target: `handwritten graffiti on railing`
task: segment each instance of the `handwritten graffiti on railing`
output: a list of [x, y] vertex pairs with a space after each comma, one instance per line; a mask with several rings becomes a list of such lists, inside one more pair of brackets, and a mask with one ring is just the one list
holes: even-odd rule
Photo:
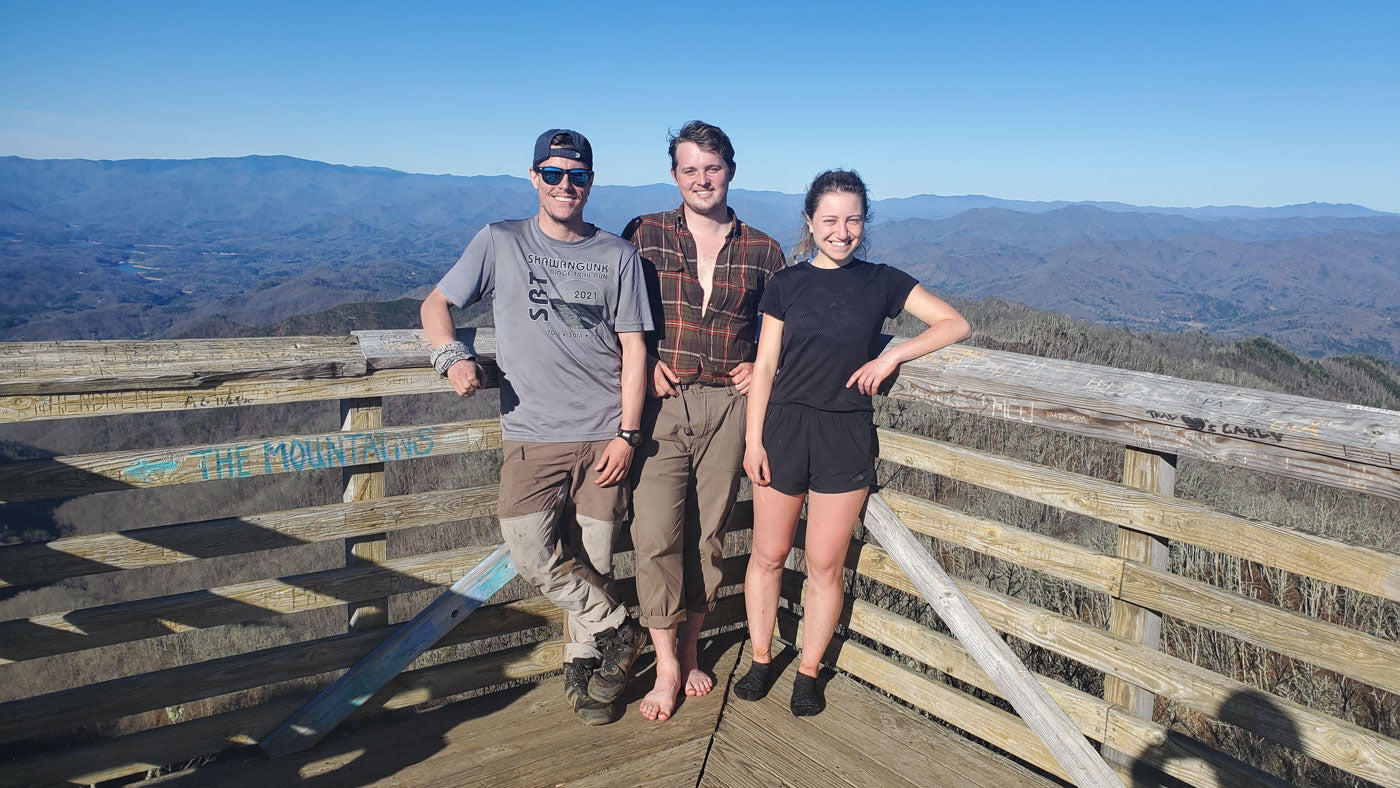
[[1231, 436], [1242, 437], [1258, 440], [1271, 440], [1277, 443], [1283, 443], [1285, 432], [1231, 424], [1226, 422], [1216, 422], [1189, 415], [1167, 413], [1148, 409], [1147, 415], [1153, 419], [1179, 423], [1194, 431]]
[[[259, 447], [250, 444], [219, 448], [203, 448], [190, 451], [188, 456], [199, 460], [202, 478], [207, 480], [254, 476], [252, 468], [261, 459], [264, 474], [326, 468], [337, 468], [430, 456], [434, 447], [434, 432], [432, 428], [420, 428], [412, 433], [378, 431], [301, 439], [265, 441]], [[130, 475], [136, 463], [125, 472]]]
[[188, 481], [198, 467], [198, 479], [205, 480], [238, 478], [314, 469], [341, 468], [431, 456], [438, 444], [435, 427], [408, 428], [293, 438], [276, 438], [250, 444], [229, 444], [191, 449], [182, 456], [150, 456], [136, 458], [119, 471], [120, 478], [145, 485], [162, 483], [165, 477], [178, 474]]

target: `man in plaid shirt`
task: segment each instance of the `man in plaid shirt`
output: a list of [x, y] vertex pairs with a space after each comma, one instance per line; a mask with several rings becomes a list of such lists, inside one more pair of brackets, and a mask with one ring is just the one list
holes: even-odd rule
[[721, 129], [700, 121], [691, 121], [670, 138], [671, 173], [684, 202], [675, 210], [636, 217], [622, 235], [638, 247], [647, 276], [656, 330], [649, 336], [648, 399], [643, 413], [642, 432], [646, 437], [633, 462], [634, 501], [633, 535], [641, 624], [649, 629], [658, 660], [655, 685], [639, 706], [644, 718], [663, 721], [673, 714], [679, 693], [697, 697], [711, 692], [715, 680], [697, 665], [697, 640], [706, 616], [714, 607], [721, 578], [723, 536], [743, 473], [745, 402], [756, 347], [759, 298], [768, 279], [786, 264], [782, 249], [774, 239], [740, 221], [727, 204], [727, 189], [736, 171], [732, 143]]

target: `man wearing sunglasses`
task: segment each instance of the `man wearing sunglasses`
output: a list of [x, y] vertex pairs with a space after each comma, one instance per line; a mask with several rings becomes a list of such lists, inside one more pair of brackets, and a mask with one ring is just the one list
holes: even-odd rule
[[723, 536], [743, 474], [745, 402], [756, 346], [759, 298], [769, 277], [786, 265], [782, 249], [772, 238], [739, 220], [727, 203], [727, 191], [736, 169], [732, 143], [721, 128], [692, 120], [669, 138], [670, 170], [683, 202], [674, 210], [636, 217], [622, 235], [637, 245], [646, 267], [657, 329], [649, 337], [648, 399], [643, 412], [643, 431], [649, 438], [634, 465], [633, 535], [642, 626], [648, 627], [657, 655], [655, 688], [640, 702], [640, 714], [651, 720], [666, 720], [674, 712], [679, 693], [697, 697], [711, 692], [714, 679], [697, 665], [697, 639], [707, 613], [713, 610], [722, 576]]
[[[644, 644], [645, 634], [609, 589], [615, 526], [625, 509], [628, 471], [637, 444], [645, 391], [645, 332], [653, 327], [642, 267], [635, 246], [582, 220], [593, 179], [591, 145], [581, 133], [554, 128], [537, 138], [529, 177], [540, 199], [536, 217], [492, 223], [481, 230], [424, 302], [420, 311], [434, 366], [460, 396], [471, 396], [483, 385], [483, 372], [463, 343], [457, 342], [449, 306], [465, 307], [493, 293], [503, 444], [498, 513], [502, 534], [518, 572], [565, 612], [565, 689], [571, 705], [584, 724], [603, 724], [617, 719], [613, 702], [623, 690], [627, 672]], [[579, 529], [566, 539], [561, 514], [571, 499]]]

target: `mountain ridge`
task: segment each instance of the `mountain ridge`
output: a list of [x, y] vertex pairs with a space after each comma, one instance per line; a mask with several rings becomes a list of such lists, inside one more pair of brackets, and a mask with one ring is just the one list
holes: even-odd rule
[[[171, 335], [214, 316], [256, 325], [348, 302], [423, 295], [443, 273], [485, 222], [534, 214], [538, 199], [525, 179], [507, 175], [429, 175], [276, 156], [182, 160], [35, 160], [0, 156], [0, 261], [10, 286], [0, 293], [0, 340]], [[1168, 214], [1120, 203], [1010, 201], [978, 195], [920, 195], [874, 201], [870, 258], [901, 266], [938, 291], [975, 298], [998, 296], [1111, 324], [1156, 330], [1199, 328], [1233, 337], [1266, 333], [1294, 350], [1312, 353], [1365, 352], [1394, 360], [1400, 348], [1400, 216], [1355, 206], [1313, 203], [1265, 208], [1230, 206]], [[679, 205], [674, 185], [599, 186], [591, 194], [587, 218], [614, 232], [636, 215]], [[797, 238], [801, 196], [735, 188], [729, 194], [739, 216], [787, 244]]]

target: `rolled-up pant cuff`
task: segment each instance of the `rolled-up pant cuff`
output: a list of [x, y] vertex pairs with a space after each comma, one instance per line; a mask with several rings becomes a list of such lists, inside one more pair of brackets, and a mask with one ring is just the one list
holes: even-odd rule
[[674, 614], [666, 615], [649, 615], [643, 614], [639, 619], [642, 626], [648, 629], [668, 629], [675, 628], [682, 622], [686, 620], [688, 614], [687, 611], [681, 611]]
[[639, 620], [642, 626], [649, 629], [668, 629], [675, 628], [681, 623], [687, 620], [690, 615], [707, 615], [714, 610], [715, 605], [713, 602], [702, 608], [691, 608], [672, 614], [649, 615], [644, 613], [640, 616]]

